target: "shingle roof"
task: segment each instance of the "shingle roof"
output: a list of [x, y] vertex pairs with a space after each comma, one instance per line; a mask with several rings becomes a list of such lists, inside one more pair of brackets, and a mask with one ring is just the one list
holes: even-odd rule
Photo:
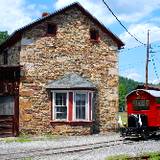
[[124, 43], [119, 39], [117, 35], [114, 34], [100, 22], [85, 9], [78, 3], [76, 3], [78, 2], [74, 3], [55, 12], [49, 15], [50, 16], [43, 17], [39, 19], [34, 22], [27, 25], [17, 30], [4, 42], [0, 45], [0, 50], [1, 50], [5, 49], [9, 44], [10, 46], [16, 42], [21, 39], [23, 32], [40, 23], [46, 20], [59, 14], [63, 14], [66, 11], [74, 7], [77, 7], [81, 12], [87, 16], [95, 23], [107, 34], [117, 43], [119, 50], [123, 45], [124, 47]]
[[45, 87], [48, 89], [96, 89], [96, 87], [93, 83], [82, 77], [77, 74], [73, 73], [72, 73], [65, 75], [65, 76], [58, 80], [55, 80], [49, 81], [48, 85]]
[[160, 91], [160, 87], [158, 86], [150, 85], [150, 84], [146, 86], [145, 84], [141, 84], [139, 85], [134, 89], [146, 89], [147, 87], [147, 90], [155, 90]]
[[160, 90], [158, 91], [159, 90], [155, 90], [141, 89], [138, 89], [134, 90], [127, 95], [126, 97], [127, 97], [133, 93], [138, 91], [142, 91], [147, 93], [154, 97], [160, 97]]

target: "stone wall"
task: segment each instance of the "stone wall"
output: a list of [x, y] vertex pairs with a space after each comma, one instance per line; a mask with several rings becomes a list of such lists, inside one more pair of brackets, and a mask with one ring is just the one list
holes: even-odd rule
[[[94, 125], [94, 129], [100, 131], [101, 133], [105, 133], [116, 128], [117, 124], [116, 119], [116, 113], [118, 109], [118, 80], [117, 45], [114, 41], [88, 18], [77, 9], [76, 8], [65, 12], [65, 14], [60, 14], [45, 21], [46, 22], [41, 23], [27, 31], [23, 34], [21, 42], [20, 63], [23, 67], [25, 74], [21, 79], [20, 88], [20, 99], [19, 97], [20, 105], [19, 104], [20, 112], [20, 131], [38, 134], [49, 132], [56, 134], [86, 134], [91, 133], [91, 126], [81, 125], [79, 126], [61, 125], [53, 127], [50, 123], [51, 119], [51, 107], [50, 96], [47, 92], [45, 87], [49, 79], [50, 80], [55, 80], [63, 76], [67, 73], [73, 72], [79, 74], [92, 82], [97, 86], [96, 117]], [[46, 35], [47, 22], [51, 22], [57, 24], [58, 28], [56, 36], [52, 36]], [[99, 29], [100, 33], [100, 39], [99, 43], [91, 42], [89, 32], [92, 27]]]

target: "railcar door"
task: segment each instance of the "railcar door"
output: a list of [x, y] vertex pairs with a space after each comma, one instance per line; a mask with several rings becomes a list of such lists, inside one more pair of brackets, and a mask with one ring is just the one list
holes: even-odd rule
[[0, 137], [13, 136], [14, 136], [15, 128], [14, 130], [15, 126], [15, 103], [14, 96], [0, 96]]

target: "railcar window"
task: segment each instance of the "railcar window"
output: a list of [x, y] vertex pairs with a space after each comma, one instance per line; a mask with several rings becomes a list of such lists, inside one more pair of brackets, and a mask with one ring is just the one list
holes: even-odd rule
[[156, 98], [156, 103], [159, 104], [160, 104], [160, 97]]
[[160, 110], [160, 106], [157, 106], [157, 110]]
[[144, 110], [149, 110], [149, 105], [150, 101], [148, 100], [133, 100], [132, 105], [133, 103], [133, 109], [137, 111]]

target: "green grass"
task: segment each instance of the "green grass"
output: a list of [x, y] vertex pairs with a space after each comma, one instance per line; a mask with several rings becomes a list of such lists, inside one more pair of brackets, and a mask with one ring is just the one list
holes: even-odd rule
[[118, 115], [121, 116], [122, 122], [126, 124], [128, 123], [127, 120], [127, 112], [119, 112]]
[[149, 160], [160, 160], [160, 153], [158, 152], [153, 152], [145, 154], [150, 157]]
[[3, 141], [7, 143], [18, 142], [22, 143], [27, 142], [31, 142], [32, 140], [28, 137], [6, 137], [8, 138], [4, 138], [0, 140]]
[[[140, 155], [136, 157], [132, 157], [128, 155], [122, 155], [110, 156], [105, 159], [106, 160], [145, 160], [143, 159], [152, 160], [160, 160], [160, 152], [153, 152], [149, 153], [146, 153], [142, 155]], [[145, 158], [148, 157], [150, 158]]]
[[125, 160], [129, 158], [129, 156], [127, 155], [119, 155], [115, 156], [111, 156], [105, 159], [106, 160]]
[[60, 138], [61, 136], [54, 135], [50, 133], [45, 133], [47, 134], [43, 134], [40, 138], [40, 140], [54, 140]]
[[12, 137], [0, 138], [0, 141], [2, 141], [6, 143], [18, 142], [21, 143], [35, 141], [41, 141], [50, 140], [54, 140], [60, 138], [60, 136], [56, 136], [49, 133], [38, 136], [27, 135], [27, 134], [22, 133], [18, 136], [20, 137]]
[[30, 157], [25, 158], [19, 159], [22, 160], [32, 160], [32, 158]]

